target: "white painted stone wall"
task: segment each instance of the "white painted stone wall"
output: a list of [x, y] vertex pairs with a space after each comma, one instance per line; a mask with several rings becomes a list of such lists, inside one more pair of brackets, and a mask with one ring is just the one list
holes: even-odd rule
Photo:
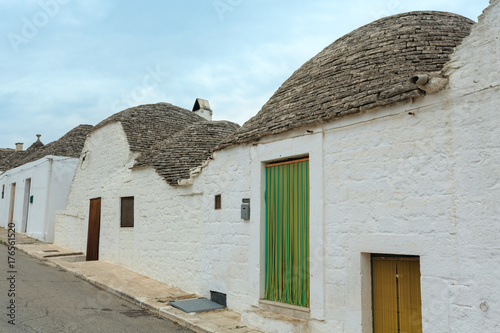
[[[99, 252], [99, 259], [115, 263], [153, 278], [191, 292], [201, 293], [201, 278], [200, 262], [202, 238], [202, 229], [201, 194], [194, 192], [189, 188], [175, 188], [168, 185], [151, 167], [132, 171], [133, 161], [139, 155], [129, 151], [127, 140], [121, 124], [117, 122], [91, 132], [85, 144], [68, 199], [66, 209], [58, 213], [56, 229], [56, 244], [79, 251], [86, 252], [89, 208], [90, 198], [101, 198], [101, 220]], [[134, 228], [120, 228], [120, 211], [121, 197], [134, 196]]]
[[[78, 159], [65, 157], [49, 156], [7, 171], [0, 176], [0, 187], [5, 186], [4, 198], [0, 200], [0, 222], [2, 227], [7, 227], [10, 209], [12, 184], [16, 183], [13, 221], [16, 226], [16, 231], [24, 233], [31, 237], [47, 242], [53, 242], [56, 211], [64, 207]], [[26, 179], [31, 179], [30, 193], [26, 194]], [[23, 227], [23, 217], [27, 216], [26, 232]], [[33, 198], [33, 204], [28, 201], [31, 194]]]
[[[201, 287], [200, 294], [208, 298], [210, 297], [210, 291], [222, 292], [228, 295], [227, 301], [230, 308], [241, 311], [254, 301], [252, 293], [255, 287], [258, 294], [258, 284], [254, 284], [250, 278], [256, 269], [254, 259], [259, 256], [259, 252], [253, 252], [253, 244], [258, 243], [258, 239], [253, 235], [254, 223], [241, 219], [241, 207], [242, 199], [251, 197], [250, 189], [252, 185], [250, 174], [252, 160], [249, 147], [243, 146], [219, 151], [214, 154], [214, 158], [195, 180], [193, 187], [194, 192], [204, 194], [200, 197], [202, 214], [198, 217], [202, 222], [201, 269]], [[214, 210], [215, 197], [217, 194], [221, 195], [222, 210]], [[251, 216], [260, 214], [251, 212]]]

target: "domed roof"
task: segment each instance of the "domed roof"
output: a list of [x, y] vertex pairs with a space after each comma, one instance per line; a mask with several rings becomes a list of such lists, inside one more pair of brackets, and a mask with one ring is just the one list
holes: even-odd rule
[[324, 122], [332, 119], [425, 95], [415, 84], [409, 83], [409, 79], [416, 74], [434, 72], [440, 72], [454, 50], [469, 33], [474, 22], [459, 15], [443, 12], [411, 12], [384, 18], [364, 26], [338, 39], [298, 69], [274, 94], [259, 112], [223, 143], [219, 145], [219, 149], [235, 144], [254, 142], [267, 135], [279, 133], [299, 127]]
[[154, 145], [170, 137], [193, 123], [206, 120], [193, 112], [167, 103], [157, 103], [137, 106], [119, 112], [105, 119], [95, 126], [95, 130], [113, 122], [120, 122], [127, 137], [129, 146], [132, 151], [137, 151], [142, 152]]

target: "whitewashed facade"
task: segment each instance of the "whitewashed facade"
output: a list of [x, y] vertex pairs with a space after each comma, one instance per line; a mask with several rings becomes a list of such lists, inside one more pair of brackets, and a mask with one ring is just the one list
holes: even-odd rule
[[[227, 294], [228, 308], [241, 312], [245, 324], [270, 332], [372, 332], [371, 254], [413, 255], [420, 257], [423, 332], [495, 332], [500, 330], [500, 216], [499, 207], [500, 123], [498, 116], [500, 97], [500, 2], [494, 0], [453, 55], [445, 70], [450, 82], [442, 91], [405, 103], [344, 117], [322, 125], [309, 126], [264, 138], [256, 145], [239, 145], [220, 150], [182, 186], [170, 186], [151, 168], [131, 169], [138, 155], [129, 151], [127, 140], [120, 123], [109, 124], [91, 133], [85, 144], [86, 158], [80, 160], [65, 210], [58, 213], [55, 243], [79, 251], [85, 251], [87, 236], [89, 199], [100, 197], [102, 201], [99, 259], [116, 263], [161, 281], [207, 297], [212, 290]], [[272, 316], [261, 303], [264, 291], [264, 168], [266, 163], [292, 157], [309, 157], [310, 173], [310, 307], [309, 320], [293, 321]], [[120, 228], [120, 197], [135, 197], [134, 228]], [[240, 204], [245, 197], [251, 201], [251, 220], [240, 219]], [[221, 194], [222, 210], [214, 210], [214, 195]]]
[[17, 231], [45, 242], [53, 242], [56, 211], [64, 208], [69, 190], [78, 160], [77, 158], [54, 156], [49, 156], [40, 159], [6, 171], [0, 175], [0, 186], [2, 190], [2, 195], [0, 201], [0, 216], [1, 226], [5, 228], [12, 222], [15, 226]]

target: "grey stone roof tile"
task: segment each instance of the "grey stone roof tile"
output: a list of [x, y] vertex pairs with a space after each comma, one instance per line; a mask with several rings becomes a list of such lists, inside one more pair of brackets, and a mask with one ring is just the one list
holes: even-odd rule
[[191, 170], [199, 166], [210, 157], [214, 148], [237, 129], [240, 125], [227, 121], [204, 121], [197, 122], [187, 127], [170, 138], [159, 143], [147, 151], [141, 154], [137, 160], [134, 167], [141, 167], [150, 166], [154, 167], [158, 174], [164, 178], [168, 184], [174, 186], [179, 185], [179, 181], [185, 179], [189, 179]]
[[12, 155], [16, 152], [13, 150], [0, 150], [0, 172], [10, 169], [10, 161], [12, 157]]
[[409, 79], [416, 74], [431, 72], [440, 72], [454, 50], [469, 33], [474, 22], [459, 15], [443, 12], [410, 12], [381, 19], [360, 28], [340, 38], [299, 68], [274, 94], [256, 115], [249, 120], [238, 130], [219, 145], [216, 149], [238, 144], [255, 142], [265, 136], [279, 133], [300, 127], [330, 121], [336, 118], [408, 100], [425, 95], [424, 91], [409, 83]]
[[112, 122], [120, 122], [127, 137], [130, 150], [140, 152], [146, 151], [147, 149], [181, 131], [186, 127], [194, 123], [204, 121], [204, 119], [193, 112], [173, 105], [168, 103], [158, 103], [133, 107], [117, 113], [107, 118], [96, 125], [95, 129], [98, 129]]
[[[36, 142], [25, 151], [13, 152], [4, 156], [2, 156], [0, 151], [0, 170], [6, 171], [37, 160], [50, 155], [68, 157], [79, 158], [82, 149], [87, 135], [94, 126], [88, 125], [79, 125], [67, 133], [59, 139], [44, 146], [41, 142]], [[6, 169], [2, 169], [3, 166]]]

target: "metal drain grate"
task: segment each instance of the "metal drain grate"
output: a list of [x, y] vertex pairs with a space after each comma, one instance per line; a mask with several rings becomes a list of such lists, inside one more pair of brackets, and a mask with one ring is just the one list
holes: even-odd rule
[[225, 307], [221, 305], [209, 300], [205, 298], [196, 299], [177, 301], [169, 302], [170, 305], [183, 311], [188, 313], [209, 311], [212, 310], [225, 309]]

